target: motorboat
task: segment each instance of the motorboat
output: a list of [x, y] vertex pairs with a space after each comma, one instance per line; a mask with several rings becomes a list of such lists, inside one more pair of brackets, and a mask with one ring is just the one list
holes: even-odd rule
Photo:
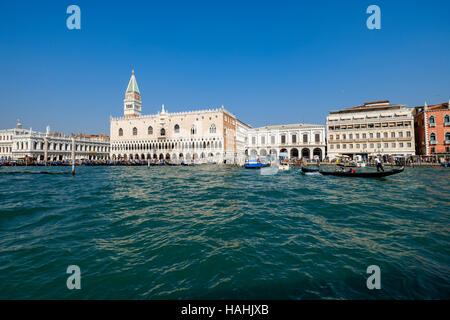
[[264, 167], [268, 167], [270, 165], [267, 163], [262, 163], [260, 162], [256, 159], [250, 159], [245, 163], [244, 167], [247, 169], [259, 169]]

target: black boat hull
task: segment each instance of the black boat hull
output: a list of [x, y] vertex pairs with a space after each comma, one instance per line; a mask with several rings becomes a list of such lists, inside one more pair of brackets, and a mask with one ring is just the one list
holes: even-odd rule
[[319, 172], [319, 168], [313, 168], [301, 167], [302, 172], [305, 173], [310, 173]]
[[318, 171], [323, 175], [339, 176], [346, 177], [351, 177], [372, 178], [379, 178], [388, 176], [400, 173], [404, 171], [404, 170], [403, 166], [401, 169], [394, 169], [390, 171], [378, 172], [353, 172], [355, 173], [347, 172], [342, 172], [336, 171], [338, 172], [324, 171]]

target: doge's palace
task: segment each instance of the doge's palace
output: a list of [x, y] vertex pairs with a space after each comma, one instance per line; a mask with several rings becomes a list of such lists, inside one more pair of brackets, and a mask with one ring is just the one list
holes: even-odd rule
[[223, 106], [219, 108], [195, 111], [168, 113], [163, 104], [159, 113], [148, 115], [142, 115], [142, 104], [140, 91], [133, 71], [125, 94], [123, 116], [119, 118], [110, 118], [111, 160], [146, 160], [150, 159], [204, 163], [233, 163], [242, 162], [243, 158], [238, 155], [244, 154], [244, 141], [238, 141], [244, 136], [237, 134], [238, 128], [248, 126], [239, 121], [236, 116], [226, 110]]

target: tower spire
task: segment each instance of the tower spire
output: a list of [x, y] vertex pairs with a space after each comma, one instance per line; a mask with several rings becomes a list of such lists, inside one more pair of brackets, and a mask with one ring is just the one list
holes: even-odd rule
[[140, 94], [140, 92], [137, 83], [134, 73], [134, 70], [132, 70], [132, 74], [128, 85], [126, 93], [127, 93], [131, 92]]
[[124, 106], [124, 117], [139, 117], [141, 114], [141, 108], [142, 104], [139, 90], [133, 68], [132, 73], [129, 81], [125, 95]]

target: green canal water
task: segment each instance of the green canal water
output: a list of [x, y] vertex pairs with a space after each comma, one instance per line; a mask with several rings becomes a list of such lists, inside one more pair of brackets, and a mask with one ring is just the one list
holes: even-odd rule
[[[0, 174], [0, 298], [9, 299], [316, 299], [450, 299], [450, 168], [407, 168], [403, 173], [382, 179], [355, 179], [301, 174], [297, 168], [271, 176], [261, 176], [258, 171], [221, 166], [205, 165], [192, 167], [78, 167], [76, 176], [62, 175]], [[377, 264], [381, 270], [381, 290], [368, 290], [366, 268]], [[78, 265], [81, 270], [81, 290], [67, 290], [68, 265]], [[47, 170], [61, 171], [71, 169], [54, 167]], [[18, 168], [0, 168], [4, 171], [24, 170]], [[38, 171], [43, 168], [26, 169]]]

